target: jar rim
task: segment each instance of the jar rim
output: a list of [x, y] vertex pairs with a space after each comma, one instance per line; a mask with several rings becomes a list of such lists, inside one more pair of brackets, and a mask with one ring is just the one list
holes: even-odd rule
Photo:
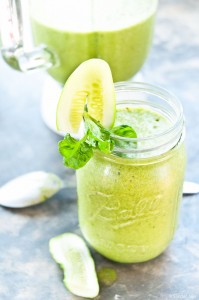
[[[111, 133], [111, 137], [118, 141], [129, 142], [136, 142], [134, 143], [143, 142], [148, 142], [153, 140], [157, 141], [157, 145], [143, 149], [127, 149], [116, 147], [116, 152], [137, 153], [139, 152], [142, 153], [149, 151], [154, 151], [159, 147], [158, 143], [158, 139], [167, 138], [166, 142], [163, 142], [160, 146], [162, 147], [167, 146], [170, 142], [175, 140], [177, 145], [181, 137], [184, 125], [184, 120], [183, 109], [181, 103], [175, 95], [164, 88], [147, 83], [130, 81], [128, 82], [118, 82], [114, 84], [115, 88], [116, 94], [120, 92], [143, 92], [148, 94], [153, 95], [164, 101], [166, 101], [176, 114], [176, 118], [172, 124], [166, 129], [158, 133], [150, 135], [146, 137], [128, 138], [119, 136]], [[116, 103], [117, 105], [134, 104], [137, 102], [133, 100], [117, 100]], [[145, 102], [141, 100], [139, 101], [143, 103], [149, 105], [149, 102]]]

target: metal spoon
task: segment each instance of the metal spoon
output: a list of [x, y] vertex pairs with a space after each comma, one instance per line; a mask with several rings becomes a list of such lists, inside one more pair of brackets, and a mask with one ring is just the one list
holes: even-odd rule
[[197, 183], [185, 181], [183, 185], [183, 194], [186, 195], [196, 194], [199, 193], [199, 184]]

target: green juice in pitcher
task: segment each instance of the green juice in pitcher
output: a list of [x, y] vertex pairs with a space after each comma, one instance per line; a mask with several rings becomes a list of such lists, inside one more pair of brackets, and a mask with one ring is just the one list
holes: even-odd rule
[[88, 0], [74, 1], [62, 0], [40, 1], [32, 1], [31, 17], [34, 40], [36, 44], [45, 44], [57, 55], [59, 63], [48, 71], [52, 77], [63, 84], [69, 76], [80, 63], [91, 58], [101, 58], [108, 62], [112, 71], [114, 81], [121, 81], [129, 79], [139, 71], [147, 56], [151, 44], [155, 14], [157, 6], [157, 0], [145, 1], [147, 0], [111, 0], [107, 1], [101, 0]]

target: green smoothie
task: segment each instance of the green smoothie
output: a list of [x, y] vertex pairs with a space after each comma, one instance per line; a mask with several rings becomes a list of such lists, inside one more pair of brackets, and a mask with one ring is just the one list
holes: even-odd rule
[[152, 37], [155, 11], [157, 7], [157, 0], [145, 1], [147, 0], [108, 0], [80, 0], [60, 0], [42, 1], [34, 0], [32, 4], [31, 16], [32, 22], [33, 36], [36, 44], [46, 44], [53, 52], [57, 54], [59, 64], [48, 71], [52, 77], [63, 84], [69, 76], [80, 63], [91, 58], [102, 58], [108, 62], [112, 70], [114, 82], [121, 81], [129, 79], [139, 71], [145, 60], [150, 48]]
[[[155, 257], [164, 251], [173, 237], [176, 228], [177, 218], [181, 196], [185, 164], [185, 153], [183, 141], [179, 141], [176, 146], [162, 154], [151, 157], [133, 158], [126, 158], [111, 154], [106, 155], [98, 151], [96, 151], [92, 159], [82, 168], [77, 171], [78, 206], [80, 227], [86, 240], [100, 253], [109, 259], [120, 262], [141, 262], [146, 261]], [[124, 107], [117, 110], [116, 125], [123, 124], [132, 126], [136, 131], [139, 138], [154, 136], [171, 128], [172, 122], [166, 117], [158, 113], [147, 108], [136, 107], [134, 108]], [[154, 138], [150, 145], [152, 148], [157, 146]], [[138, 142], [137, 148], [144, 146]]]

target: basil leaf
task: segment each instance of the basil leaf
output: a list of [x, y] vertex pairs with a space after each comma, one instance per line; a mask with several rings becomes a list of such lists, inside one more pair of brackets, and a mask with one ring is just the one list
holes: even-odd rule
[[76, 140], [76, 139], [70, 136], [70, 134], [68, 134], [64, 137], [65, 138], [58, 143], [60, 153], [63, 157], [63, 161], [65, 166], [76, 169], [78, 169], [84, 166], [90, 159], [93, 155], [93, 150], [91, 145], [89, 145], [86, 141], [87, 137], [87, 133], [81, 140]]

